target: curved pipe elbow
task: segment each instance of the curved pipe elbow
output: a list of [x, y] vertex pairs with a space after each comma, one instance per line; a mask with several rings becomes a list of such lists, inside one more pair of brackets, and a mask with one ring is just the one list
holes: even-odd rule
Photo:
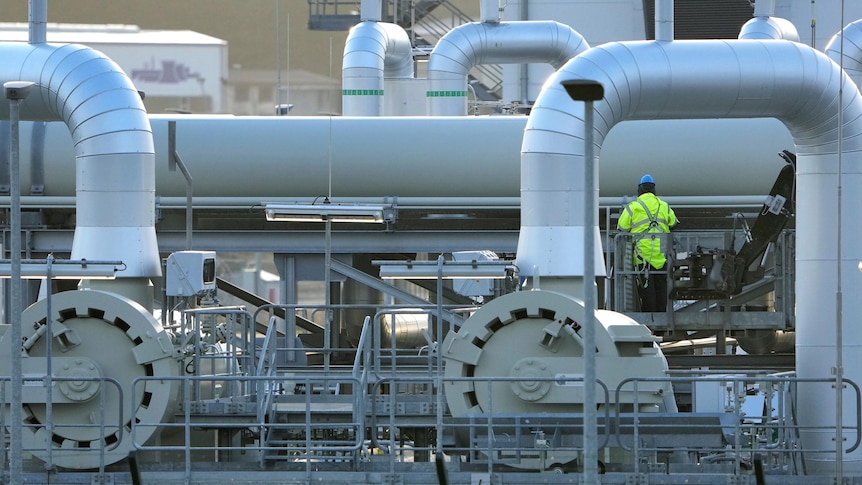
[[[530, 239], [524, 236], [525, 227], [536, 234], [572, 232], [582, 234], [595, 228], [586, 228], [579, 205], [584, 199], [584, 155], [582, 149], [586, 127], [583, 117], [584, 104], [573, 101], [560, 83], [567, 79], [591, 79], [604, 85], [604, 98], [593, 105], [593, 138], [597, 156], [607, 134], [619, 122], [631, 120], [729, 118], [777, 118], [788, 128], [795, 142], [800, 166], [815, 166], [835, 172], [834, 153], [839, 147], [838, 112], [843, 110], [845, 167], [856, 162], [862, 154], [862, 142], [856, 134], [862, 132], [862, 98], [850, 79], [837, 65], [821, 53], [807, 46], [792, 42], [730, 40], [724, 41], [652, 42], [648, 41], [610, 43], [590, 49], [574, 58], [548, 80], [533, 107], [524, 132], [521, 153], [521, 234], [517, 256], [527, 262], [548, 254], [559, 254], [561, 248], [552, 247], [560, 238], [537, 236]], [[578, 275], [578, 267], [572, 263], [568, 269], [558, 270], [559, 274]], [[564, 267], [567, 261], [561, 261], [554, 267]]]
[[[839, 67], [820, 52], [798, 43], [762, 41], [736, 41], [641, 42], [608, 43], [591, 49], [575, 58], [549, 80], [536, 102], [526, 128], [523, 151], [533, 151], [531, 130], [540, 130], [542, 140], [550, 130], [569, 138], [578, 130], [583, 131], [579, 106], [567, 95], [559, 81], [570, 79], [591, 79], [604, 84], [605, 99], [595, 103], [597, 143], [620, 121], [642, 119], [741, 118], [774, 117], [784, 122], [796, 137], [808, 139], [827, 137], [838, 139], [833, 129], [834, 119], [838, 109], [844, 109], [846, 119], [855, 120], [862, 115], [859, 96], [845, 96], [843, 107], [838, 102], [839, 89], [857, 91], [848, 77], [844, 76]], [[828, 110], [814, 108], [828, 105]]]
[[367, 68], [380, 71], [381, 78], [413, 78], [412, 49], [409, 37], [403, 28], [395, 24], [380, 22], [365, 21], [356, 25], [351, 29], [345, 42], [343, 58], [343, 70], [358, 68]]
[[77, 220], [72, 252], [72, 259], [121, 260], [128, 269], [118, 276], [128, 278], [160, 276], [161, 266], [155, 234], [154, 194], [155, 190], [155, 153], [151, 127], [140, 94], [121, 68], [101, 53], [80, 45], [28, 44], [0, 44], [4, 62], [0, 69], [0, 81], [23, 80], [35, 82], [39, 87], [22, 103], [21, 118], [37, 121], [63, 121], [69, 129], [75, 146], [77, 179]]
[[799, 42], [799, 35], [795, 26], [789, 21], [785, 19], [776, 17], [755, 17], [744, 24], [740, 31], [738, 39], [778, 39]]
[[353, 27], [349, 33], [344, 47], [342, 74], [343, 96], [342, 94], [343, 114], [349, 116], [379, 116], [383, 110], [383, 98], [384, 82], [386, 78], [408, 79], [413, 78], [413, 68], [412, 47], [406, 31], [396, 24], [370, 21], [363, 21]]
[[[842, 67], [851, 77], [855, 82], [858, 88], [862, 79], [862, 20], [857, 20], [844, 27], [842, 31], [833, 36], [827, 44], [824, 50], [827, 56]], [[843, 54], [841, 42], [844, 38], [843, 47]]]
[[[555, 21], [518, 21], [514, 22], [475, 22], [462, 25], [452, 30], [440, 39], [430, 55], [428, 70], [430, 115], [464, 115], [466, 111], [467, 74], [473, 67], [482, 64], [547, 63], [558, 69], [571, 59], [591, 48], [583, 36], [570, 27]], [[463, 102], [449, 103], [445, 97], [435, 97], [430, 93], [449, 92], [464, 93]]]
[[428, 67], [429, 79], [433, 80], [435, 73], [449, 73], [466, 77], [470, 69], [480, 64], [522, 63], [527, 62], [551, 64], [555, 69], [559, 69], [569, 60], [590, 47], [581, 34], [566, 25], [553, 21], [492, 22], [464, 24], [452, 30], [441, 38], [430, 55]]

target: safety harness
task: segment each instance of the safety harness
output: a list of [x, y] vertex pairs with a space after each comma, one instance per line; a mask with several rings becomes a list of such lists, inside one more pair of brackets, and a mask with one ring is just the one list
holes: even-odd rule
[[[664, 232], [660, 224], [660, 221], [669, 227], [667, 220], [657, 218], [661, 208], [662, 201], [659, 201], [659, 205], [655, 214], [651, 213], [644, 201], [640, 199], [635, 199], [642, 207], [648, 219], [639, 221], [631, 226], [632, 234], [634, 234], [633, 229], [648, 223], [649, 225], [646, 231], [638, 232], [645, 235], [633, 239], [632, 250], [632, 261], [640, 260], [644, 263], [642, 268], [642, 284], [644, 288], [648, 287], [649, 278], [649, 272], [652, 264], [644, 259], [639, 253], [639, 242], [646, 237], [645, 234], [649, 234], [652, 241], [650, 252], [654, 252], [656, 241], [657, 241], [656, 234]], [[628, 204], [625, 209], [629, 212], [629, 216], [633, 218], [633, 212]]]

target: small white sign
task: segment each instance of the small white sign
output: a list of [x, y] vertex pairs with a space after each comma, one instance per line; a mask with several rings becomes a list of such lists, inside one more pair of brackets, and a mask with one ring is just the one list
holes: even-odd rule
[[581, 374], [556, 374], [555, 377], [555, 385], [561, 387], [583, 387], [584, 383], [584, 376]]

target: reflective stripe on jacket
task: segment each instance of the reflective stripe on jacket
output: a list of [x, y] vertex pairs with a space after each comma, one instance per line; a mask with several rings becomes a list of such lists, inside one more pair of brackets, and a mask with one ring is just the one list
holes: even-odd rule
[[618, 229], [636, 234], [632, 237], [637, 243], [633, 262], [637, 265], [644, 261], [659, 269], [663, 268], [666, 262], [666, 258], [660, 242], [660, 238], [651, 234], [669, 233], [671, 228], [678, 222], [674, 212], [667, 203], [651, 193], [644, 193], [636, 200], [628, 204], [622, 212], [618, 222]]

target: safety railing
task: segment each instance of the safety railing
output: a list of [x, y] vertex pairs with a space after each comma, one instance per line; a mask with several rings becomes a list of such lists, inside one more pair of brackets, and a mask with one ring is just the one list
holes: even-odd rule
[[[614, 246], [615, 250], [613, 264], [613, 310], [621, 312], [632, 312], [639, 311], [638, 304], [638, 296], [635, 290], [639, 278], [645, 276], [644, 272], [638, 270], [634, 267], [633, 258], [634, 245], [646, 237], [655, 242], [669, 256], [673, 241], [672, 236], [666, 233], [643, 234], [619, 233], [614, 236]], [[672, 266], [672, 259], [669, 257], [668, 263], [660, 273], [665, 276], [668, 282], [668, 289], [672, 283], [668, 269]]]
[[[723, 329], [728, 330], [782, 330], [794, 328], [795, 323], [794, 312], [795, 298], [793, 292], [795, 278], [793, 272], [794, 244], [793, 231], [784, 231], [766, 253], [760, 266], [760, 279], [755, 281], [744, 280], [744, 285], [731, 295], [722, 296], [721, 290], [724, 280], [733, 280], [734, 286], [743, 283], [728, 271], [722, 272], [722, 253], [714, 255], [710, 251], [733, 246], [727, 239], [733, 236], [725, 231], [680, 231], [670, 234], [651, 234], [665, 252], [668, 262], [660, 273], [667, 278], [669, 297], [668, 311], [642, 315], [638, 314], [638, 296], [636, 288], [645, 274], [633, 266], [633, 244], [645, 237], [641, 234], [615, 233], [612, 243], [613, 253], [609, 254], [611, 299], [609, 309], [629, 314], [655, 331]], [[747, 314], [740, 316], [731, 314], [742, 310]]]
[[[361, 381], [348, 375], [317, 375], [261, 376], [223, 376], [139, 377], [132, 382], [132, 400], [136, 399], [135, 392], [144, 387], [147, 381], [177, 381], [184, 394], [189, 395], [192, 388], [220, 381], [232, 382], [234, 388], [294, 389], [292, 394], [276, 394], [269, 399], [271, 410], [263, 420], [259, 417], [257, 401], [265, 396], [253, 395], [194, 401], [186, 399], [181, 406], [181, 414], [172, 422], [149, 422], [139, 419], [132, 422], [130, 435], [137, 450], [171, 452], [183, 456], [187, 475], [193, 471], [194, 457], [203, 453], [210, 458], [215, 453], [257, 452], [261, 466], [265, 461], [286, 460], [310, 463], [352, 454], [362, 449], [364, 441], [364, 419], [366, 408], [363, 393], [335, 394], [328, 390], [344, 388], [363, 389]], [[161, 436], [157, 443], [141, 442], [137, 436], [149, 436], [154, 434]], [[226, 441], [212, 439], [214, 430], [232, 438]]]
[[[699, 375], [695, 376], [624, 379], [611, 393], [599, 394], [598, 445], [603, 457], [602, 470], [626, 473], [718, 473], [738, 475], [750, 470], [755, 459], [762, 459], [768, 473], [796, 476], [805, 476], [803, 458], [808, 454], [836, 453], [834, 448], [806, 445], [800, 439], [800, 433], [809, 432], [835, 432], [829, 426], [801, 425], [796, 422], [793, 402], [798, 386], [815, 383], [834, 384], [835, 380], [827, 378], [816, 379], [777, 375]], [[492, 386], [524, 380], [502, 377], [496, 378], [385, 376], [371, 387], [369, 411], [369, 446], [388, 458], [393, 471], [397, 462], [426, 461], [439, 449], [451, 456], [460, 456], [472, 466], [487, 468], [488, 473], [500, 472], [500, 465], [517, 469], [574, 471], [580, 468], [583, 449], [583, 417], [576, 402], [552, 412], [529, 412], [541, 409], [541, 402], [534, 408], [527, 403], [517, 412], [499, 412], [495, 410]], [[441, 387], [444, 382], [453, 389], [488, 387], [489, 401], [478, 404], [474, 414], [439, 417], [432, 398], [424, 400], [426, 407], [411, 407], [404, 396], [387, 394], [387, 390], [418, 383]], [[675, 387], [685, 383], [694, 389], [718, 385], [729, 394], [723, 406], [703, 411], [663, 409], [656, 407], [654, 412], [643, 412], [638, 399], [638, 388], [653, 389], [658, 381]], [[862, 433], [859, 417], [862, 410], [859, 388], [854, 382], [844, 380], [855, 413], [844, 427], [844, 434], [852, 439], [845, 444], [845, 454], [855, 451]], [[746, 399], [764, 404], [764, 411], [753, 411], [742, 404]], [[765, 397], [759, 401], [752, 397], [752, 386]], [[634, 396], [629, 402], [621, 402], [624, 396]]]
[[[305, 467], [307, 478], [327, 462], [361, 470], [365, 463], [386, 464], [392, 474], [404, 463], [428, 462], [443, 453], [468, 468], [492, 475], [508, 470], [577, 472], [583, 465], [583, 415], [577, 402], [550, 405], [513, 398], [512, 389], [519, 386], [583, 384], [579, 378], [530, 378], [450, 376], [438, 372], [435, 347], [400, 349], [398, 332], [384, 332], [384, 316], [412, 311], [407, 308], [388, 308], [365, 319], [352, 367], [323, 369], [319, 366], [292, 367], [289, 374], [268, 371], [275, 368], [271, 355], [293, 347], [280, 348], [266, 339], [259, 350], [258, 375], [190, 375], [181, 377], [145, 376], [132, 381], [128, 401], [137, 403], [148, 381], [175, 381], [183, 397], [177, 418], [168, 422], [146, 422], [161, 417], [141, 415], [131, 421], [128, 436], [136, 450], [159, 452], [182, 458], [189, 481], [197, 466], [236, 454], [257, 457], [261, 467], [278, 460]], [[759, 455], [771, 473], [804, 476], [803, 457], [836, 451], [803, 443], [800, 433], [835, 431], [824, 426], [801, 426], [795, 419], [793, 401], [799, 387], [811, 384], [834, 384], [835, 378], [804, 379], [789, 375], [701, 374], [687, 376], [624, 379], [613, 389], [598, 381], [598, 443], [603, 470], [637, 475], [657, 471], [667, 474], [705, 472], [738, 475]], [[691, 388], [692, 409], [662, 409], [653, 401], [641, 402], [642, 391], [653, 394], [658, 382], [674, 388]], [[845, 379], [849, 402], [856, 408], [842, 429], [851, 440], [844, 445], [848, 454], [860, 446], [862, 402], [858, 385]], [[453, 417], [448, 410], [448, 394], [473, 390], [476, 411]], [[761, 412], [745, 407], [753, 389], [763, 396]], [[702, 398], [707, 391], [724, 398], [713, 408], [703, 409]], [[194, 390], [214, 389], [217, 382], [232, 393], [218, 396]], [[114, 425], [103, 422], [101, 426], [109, 435]], [[274, 339], [276, 327], [271, 320], [269, 336]], [[140, 436], [159, 436], [158, 440], [142, 440]], [[64, 422], [62, 426], [82, 426]]]
[[[501, 385], [507, 388], [520, 382], [526, 385], [540, 385], [544, 382], [554, 385], [582, 385], [584, 379], [567, 377], [564, 383], [558, 378], [463, 377], [441, 376], [385, 376], [372, 386], [370, 402], [370, 447], [383, 451], [393, 462], [408, 461], [426, 461], [438, 451], [465, 457], [472, 465], [486, 466], [490, 474], [500, 465], [528, 470], [565, 469], [583, 450], [583, 415], [574, 412], [576, 404], [552, 406], [560, 412], [547, 412], [551, 407], [535, 407], [532, 413], [528, 404], [519, 412], [497, 410], [509, 408], [511, 403], [502, 398], [495, 408], [495, 394]], [[408, 400], [402, 395], [393, 395], [384, 391], [408, 385], [424, 385], [439, 390], [445, 385], [455, 392], [466, 388], [477, 389], [481, 386], [486, 386], [487, 401], [481, 403], [481, 411], [463, 416], [445, 415], [446, 410], [435, 406], [434, 396], [427, 396], [424, 400]], [[611, 416], [608, 387], [600, 380], [596, 382], [600, 413], [599, 441], [603, 447], [610, 442], [609, 427], [604, 426]], [[434, 442], [429, 439], [432, 434], [420, 434], [423, 427], [427, 430], [433, 429]]]
[[[259, 353], [252, 314], [242, 306], [207, 307], [185, 310], [181, 313], [180, 324], [172, 330], [179, 341], [178, 347], [184, 354], [183, 369], [186, 374], [194, 376], [208, 376], [219, 375], [228, 376], [255, 375], [259, 361]], [[205, 380], [199, 382], [189, 390], [191, 400], [224, 396], [249, 394], [252, 390], [247, 388], [237, 389], [225, 388], [226, 382]], [[200, 383], [212, 383], [211, 387], [200, 388]]]
[[[616, 436], [618, 447], [632, 452], [634, 472], [639, 473], [644, 462], [655, 461], [658, 453], [682, 452], [697, 455], [697, 462], [731, 462], [735, 472], [750, 466], [757, 455], [768, 458], [765, 465], [779, 473], [795, 475], [804, 474], [803, 459], [806, 454], [827, 454], [836, 452], [834, 445], [828, 448], [807, 446], [799, 438], [806, 431], [819, 433], [837, 429], [797, 423], [794, 411], [795, 397], [803, 386], [819, 383], [835, 386], [836, 378], [802, 378], [787, 374], [779, 375], [724, 375], [712, 374], [693, 377], [635, 378], [623, 380], [615, 390], [616, 397], [630, 388], [636, 398], [639, 385], [658, 382], [691, 384], [696, 394], [698, 385], [718, 384], [727, 391], [723, 402], [724, 412], [676, 412], [661, 421], [636, 410], [627, 417], [617, 413], [615, 418], [619, 426]], [[862, 394], [856, 382], [844, 379], [844, 387], [851, 389], [850, 401], [855, 409], [851, 420], [842, 426], [844, 436], [855, 436], [843, 452], [848, 454], [858, 448], [862, 434]], [[746, 407], [742, 404], [754, 394], [754, 388], [763, 395], [761, 412]], [[687, 443], [672, 439], [686, 437]], [[706, 418], [706, 421], [692, 422], [698, 418]], [[695, 442], [699, 443], [697, 447], [690, 446]]]
[[[420, 366], [424, 371], [437, 367], [436, 358], [431, 350], [437, 337], [432, 320], [442, 321], [457, 318], [466, 318], [476, 307], [457, 305], [379, 305], [357, 304], [335, 304], [328, 307], [331, 312], [341, 313], [354, 310], [362, 310], [373, 316], [372, 325], [365, 344], [371, 354], [373, 372], [380, 374], [383, 364], [390, 368], [396, 360], [404, 369]], [[276, 365], [280, 370], [289, 372], [302, 371], [323, 361], [325, 369], [355, 366], [356, 347], [342, 341], [337, 347], [335, 337], [330, 341], [320, 338], [321, 346], [314, 347], [300, 344], [291, 337], [281, 344], [271, 338], [268, 344], [268, 352], [274, 352]], [[288, 317], [291, 313], [316, 315], [322, 318], [327, 312], [319, 305], [292, 304], [260, 306], [253, 314], [252, 320], [272, 319], [276, 312], [283, 311]], [[420, 316], [427, 321], [422, 323], [412, 322], [408, 330], [395, 320], [400, 316]], [[340, 321], [327, 324], [343, 328], [350, 322]], [[357, 326], [362, 334], [368, 322]], [[442, 318], [436, 318], [441, 310], [447, 314]], [[290, 357], [294, 354], [301, 354], [307, 358]], [[392, 319], [392, 323], [382, 322], [388, 317]], [[452, 327], [448, 321], [443, 324]], [[335, 363], [329, 366], [326, 362]]]

